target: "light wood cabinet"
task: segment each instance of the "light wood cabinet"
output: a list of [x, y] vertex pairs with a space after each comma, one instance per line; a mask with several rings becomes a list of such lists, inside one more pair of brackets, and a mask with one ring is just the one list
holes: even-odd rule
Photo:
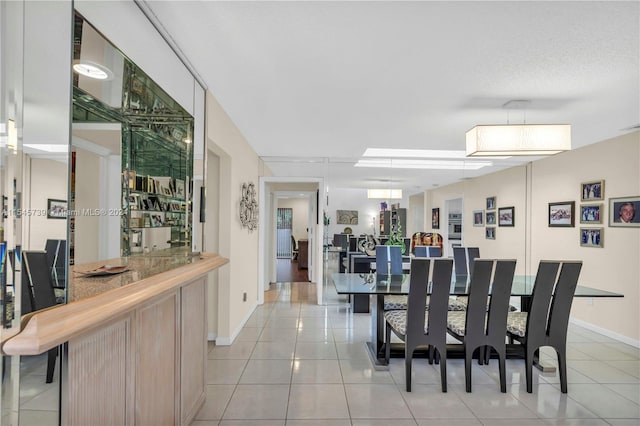
[[298, 269], [308, 269], [308, 239], [300, 239], [298, 242]]

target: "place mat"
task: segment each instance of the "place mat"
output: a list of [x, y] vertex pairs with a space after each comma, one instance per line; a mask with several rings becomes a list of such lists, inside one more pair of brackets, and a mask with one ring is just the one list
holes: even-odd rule
[[87, 277], [98, 276], [112, 275], [121, 273], [129, 270], [127, 266], [116, 266], [104, 265], [100, 267], [92, 270], [86, 271], [75, 271], [78, 273], [83, 275]]

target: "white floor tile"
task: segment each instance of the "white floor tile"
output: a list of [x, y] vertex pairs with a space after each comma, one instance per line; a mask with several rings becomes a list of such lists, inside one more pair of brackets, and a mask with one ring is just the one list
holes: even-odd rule
[[349, 413], [343, 385], [339, 384], [292, 384], [287, 415], [287, 419], [349, 419]]
[[401, 419], [412, 418], [412, 414], [402, 396], [400, 391], [395, 385], [375, 384], [345, 384], [345, 388], [351, 416], [353, 419], [358, 418], [380, 419], [385, 418]]
[[286, 419], [287, 404], [289, 396], [289, 385], [238, 385], [235, 390], [223, 415], [223, 419], [252, 419], [257, 420]]

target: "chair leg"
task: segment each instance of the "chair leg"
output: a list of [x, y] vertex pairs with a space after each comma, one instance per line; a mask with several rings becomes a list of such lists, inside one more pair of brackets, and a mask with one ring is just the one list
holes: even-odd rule
[[532, 393], [532, 385], [533, 367], [534, 357], [535, 351], [532, 351], [525, 347], [525, 362], [526, 384], [528, 393]]
[[473, 350], [471, 350], [467, 348], [465, 348], [465, 374], [466, 392], [471, 392], [472, 386], [471, 379], [472, 374], [471, 370], [472, 366]]
[[55, 370], [56, 361], [58, 353], [58, 349], [57, 347], [48, 351], [47, 365], [46, 382], [47, 383], [52, 383]]
[[484, 363], [485, 348], [487, 347], [483, 346], [481, 346], [477, 349], [478, 351], [478, 364], [480, 365], [484, 365], [485, 361]]
[[440, 363], [441, 382], [442, 392], [445, 393], [447, 392], [447, 384], [446, 361], [446, 344], [444, 348], [440, 347], [438, 348], [437, 353], [440, 354], [444, 354], [439, 356], [441, 358]]
[[413, 347], [410, 348], [407, 344], [405, 347], [405, 359], [406, 391], [411, 393], [411, 383], [412, 367]]
[[567, 393], [567, 378], [566, 355], [566, 347], [559, 348], [561, 349], [556, 349], [558, 361], [558, 369], [560, 378], [561, 390], [562, 393]]
[[391, 328], [389, 324], [385, 321], [385, 360], [387, 365], [388, 365], [390, 357], [390, 352]]
[[500, 382], [501, 393], [506, 393], [506, 349], [501, 350], [496, 348], [496, 350], [498, 357], [499, 366]]

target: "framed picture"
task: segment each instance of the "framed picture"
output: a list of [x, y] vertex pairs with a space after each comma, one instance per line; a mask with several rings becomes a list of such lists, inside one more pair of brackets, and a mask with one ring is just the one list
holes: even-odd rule
[[589, 223], [598, 224], [602, 223], [603, 204], [586, 204], [580, 206], [580, 223], [588, 224]]
[[498, 225], [506, 227], [514, 227], [514, 206], [510, 207], [503, 207], [498, 209]]
[[491, 212], [487, 211], [486, 214], [486, 225], [495, 225], [496, 223], [496, 212]]
[[589, 201], [604, 200], [604, 180], [595, 181], [587, 182], [581, 184], [581, 201]]
[[162, 216], [157, 214], [151, 216], [151, 221], [152, 227], [159, 227], [163, 226]]
[[585, 247], [590, 247], [603, 248], [603, 238], [604, 228], [580, 228], [580, 246]]
[[358, 225], [358, 210], [336, 210], [337, 220], [337, 224], [344, 224], [351, 225], [349, 224]]
[[473, 211], [473, 226], [484, 226], [484, 211], [480, 210], [478, 211]]
[[490, 197], [486, 198], [486, 210], [495, 210], [496, 206], [496, 197], [494, 196], [492, 197]]
[[485, 235], [486, 239], [491, 239], [495, 240], [495, 232], [496, 228], [492, 226], [487, 226], [485, 229]]
[[439, 208], [433, 208], [432, 211], [432, 229], [439, 229]]
[[566, 201], [564, 202], [548, 203], [548, 227], [574, 227], [575, 223], [574, 215], [575, 205], [575, 201]]
[[609, 226], [616, 227], [640, 227], [640, 196], [635, 196], [629, 197], [609, 198]]
[[67, 215], [67, 200], [51, 199], [47, 199], [47, 219], [66, 219]]

